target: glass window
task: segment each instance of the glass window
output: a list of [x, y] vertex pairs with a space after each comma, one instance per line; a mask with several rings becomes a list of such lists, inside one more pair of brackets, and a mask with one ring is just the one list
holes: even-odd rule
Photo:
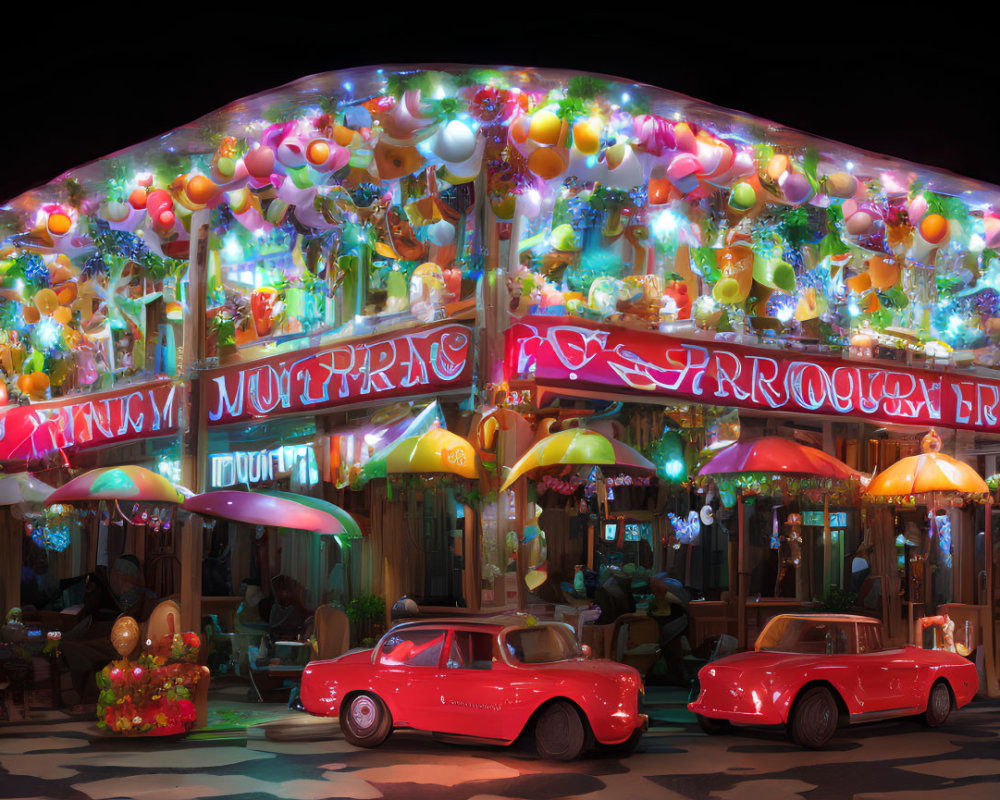
[[378, 661], [381, 665], [392, 666], [438, 667], [446, 633], [439, 629], [405, 628], [388, 636], [383, 645]]
[[559, 625], [542, 625], [510, 631], [506, 637], [506, 649], [512, 658], [524, 664], [548, 663], [583, 656], [580, 647], [569, 628]]
[[811, 654], [839, 654], [856, 652], [856, 647], [853, 641], [853, 625], [819, 619], [792, 617], [776, 617], [769, 622], [758, 638], [755, 648], [758, 651], [772, 651]]
[[493, 657], [493, 636], [486, 632], [454, 631], [446, 667], [450, 669], [491, 669]]
[[881, 630], [880, 624], [859, 624], [857, 627], [858, 651], [860, 653], [877, 652], [883, 649]]

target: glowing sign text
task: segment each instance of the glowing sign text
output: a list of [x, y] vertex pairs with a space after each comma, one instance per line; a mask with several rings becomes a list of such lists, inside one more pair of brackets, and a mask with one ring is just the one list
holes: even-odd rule
[[208, 375], [208, 415], [210, 424], [221, 424], [281, 413], [328, 408], [373, 398], [386, 398], [426, 393], [465, 384], [471, 380], [470, 329], [460, 325], [451, 324], [428, 329], [342, 343], [325, 349], [272, 357], [249, 366], [219, 371]]
[[853, 362], [827, 356], [801, 357], [721, 342], [686, 340], [667, 335], [591, 324], [573, 318], [525, 318], [508, 330], [505, 372], [508, 379], [533, 378], [540, 384], [555, 387], [596, 387], [619, 393], [673, 396], [716, 405], [859, 417], [885, 422], [938, 425], [979, 430], [997, 430], [1000, 413], [1000, 382], [906, 367]]
[[155, 382], [87, 396], [14, 407], [0, 413], [0, 461], [25, 461], [43, 458], [57, 451], [87, 448], [177, 432], [176, 386], [170, 380]]

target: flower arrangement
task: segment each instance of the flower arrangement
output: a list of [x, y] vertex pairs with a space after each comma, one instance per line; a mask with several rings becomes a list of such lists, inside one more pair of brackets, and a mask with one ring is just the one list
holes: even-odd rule
[[192, 632], [165, 636], [134, 661], [124, 658], [110, 663], [96, 676], [100, 692], [97, 710], [98, 727], [124, 735], [168, 735], [187, 732], [196, 719], [196, 708], [191, 698], [203, 671], [195, 664], [200, 644], [200, 638]]

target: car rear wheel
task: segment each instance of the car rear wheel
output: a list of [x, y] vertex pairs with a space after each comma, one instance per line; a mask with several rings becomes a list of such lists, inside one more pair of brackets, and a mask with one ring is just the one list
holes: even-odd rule
[[367, 693], [360, 693], [349, 697], [340, 710], [340, 725], [344, 737], [351, 745], [368, 748], [377, 747], [387, 739], [392, 729], [391, 717], [383, 702], [377, 696]]
[[791, 740], [800, 746], [813, 749], [821, 748], [835, 733], [838, 722], [838, 709], [833, 696], [827, 688], [819, 686], [808, 690], [796, 702], [788, 726], [788, 733]]
[[535, 729], [536, 748], [540, 757], [549, 760], [568, 761], [577, 758], [584, 747], [586, 736], [585, 725], [576, 708], [569, 703], [560, 701], [548, 706], [538, 718]]
[[703, 732], [709, 735], [719, 735], [728, 731], [730, 727], [730, 723], [728, 720], [711, 718], [698, 714], [697, 719], [699, 725]]
[[942, 682], [937, 682], [932, 688], [929, 695], [926, 712], [923, 717], [924, 723], [930, 727], [937, 727], [946, 723], [951, 711], [951, 697], [948, 687]]

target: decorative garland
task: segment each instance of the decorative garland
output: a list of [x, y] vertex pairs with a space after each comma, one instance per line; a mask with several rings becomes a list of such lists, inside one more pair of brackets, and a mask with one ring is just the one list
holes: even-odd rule
[[[703, 489], [713, 484], [717, 485], [724, 500], [731, 498], [735, 501], [736, 495], [741, 494], [746, 497], [784, 498], [793, 497], [802, 497], [811, 502], [822, 503], [825, 496], [838, 505], [854, 503], [860, 495], [860, 483], [854, 480], [843, 481], [835, 479], [788, 475], [766, 472], [745, 472], [710, 475], [699, 475], [695, 480], [696, 485]], [[731, 503], [724, 503], [728, 508]]]

